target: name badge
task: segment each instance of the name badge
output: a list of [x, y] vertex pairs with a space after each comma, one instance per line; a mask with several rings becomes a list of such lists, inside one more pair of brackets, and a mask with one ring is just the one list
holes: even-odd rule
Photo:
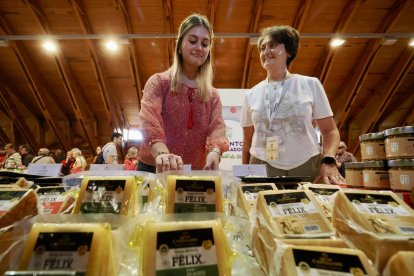
[[274, 161], [279, 159], [279, 140], [278, 136], [271, 136], [266, 138], [266, 160], [269, 161]]

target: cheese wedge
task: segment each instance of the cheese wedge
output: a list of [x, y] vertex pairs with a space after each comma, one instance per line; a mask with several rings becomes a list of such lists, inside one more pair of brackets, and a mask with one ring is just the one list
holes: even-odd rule
[[136, 210], [136, 194], [137, 186], [133, 176], [113, 176], [109, 177], [89, 176], [85, 176], [82, 182], [80, 193], [75, 206], [73, 213], [111, 213], [125, 215], [134, 215]]
[[150, 276], [157, 275], [221, 275], [219, 276], [231, 275], [227, 244], [220, 221], [216, 220], [208, 221], [167, 222], [149, 222], [146, 227], [144, 234], [141, 254], [142, 254], [142, 275]]
[[237, 202], [237, 206], [242, 210], [243, 216], [247, 217], [251, 209], [254, 205], [256, 203], [257, 199], [258, 192], [262, 191], [273, 190], [277, 190], [277, 189], [274, 183], [257, 183], [253, 184], [242, 184], [238, 185]]
[[32, 189], [28, 190], [22, 189], [0, 189], [0, 228], [8, 226], [24, 218], [36, 215], [38, 214], [36, 193]]
[[19, 270], [43, 270], [47, 271], [62, 270], [76, 271], [88, 275], [116, 275], [114, 262], [112, 252], [111, 229], [109, 224], [105, 223], [73, 223], [63, 224], [35, 223], [29, 235], [24, 248], [23, 254], [18, 267]]
[[[259, 224], [265, 223], [267, 227], [271, 229], [275, 237], [281, 238], [296, 237], [300, 238], [311, 237], [328, 237], [333, 235], [334, 230], [325, 216], [322, 209], [316, 200], [311, 191], [303, 190], [281, 190], [279, 191], [263, 191], [258, 194], [257, 208]], [[265, 221], [259, 219], [261, 215]]]
[[368, 259], [362, 251], [354, 249], [326, 247], [320, 246], [296, 246], [280, 244], [274, 256], [270, 265], [270, 275], [292, 276], [297, 275], [363, 275], [374, 276], [379, 275], [370, 264]]
[[44, 187], [37, 189], [36, 194], [37, 192], [38, 199], [42, 206], [42, 209], [40, 210], [40, 214], [58, 214], [64, 212], [71, 204], [75, 202], [75, 199], [67, 192], [63, 186], [52, 186], [50, 187]]
[[221, 176], [189, 176], [167, 175], [167, 190], [166, 209], [166, 213], [178, 213], [201, 212], [223, 212], [223, 198], [221, 182]]
[[308, 183], [303, 185], [304, 189], [311, 190], [314, 194], [316, 199], [322, 208], [327, 218], [330, 220], [332, 215], [331, 212], [330, 202], [333, 202], [334, 194], [341, 189], [340, 188], [340, 187], [336, 185], [320, 184], [310, 184]]
[[388, 262], [384, 270], [382, 275], [386, 276], [403, 275], [413, 275], [414, 273], [414, 251], [400, 251], [393, 255]]
[[398, 251], [414, 251], [414, 212], [406, 203], [393, 193], [388, 191], [379, 192], [375, 191], [349, 190], [340, 190], [335, 198], [332, 216], [332, 222], [338, 233], [354, 247], [364, 251], [367, 256], [373, 261], [377, 270], [381, 273], [389, 258]]

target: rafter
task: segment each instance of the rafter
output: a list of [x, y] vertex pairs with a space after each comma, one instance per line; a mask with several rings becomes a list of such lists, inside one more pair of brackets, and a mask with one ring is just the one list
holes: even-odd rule
[[31, 147], [37, 152], [39, 146], [37, 142], [34, 138], [35, 136], [30, 130], [29, 126], [27, 125], [25, 120], [19, 111], [19, 109], [14, 102], [12, 95], [13, 91], [10, 87], [10, 82], [6, 81], [2, 73], [0, 73], [0, 101], [5, 110], [5, 111], [12, 122], [16, 127], [20, 133]]
[[215, 15], [217, 3], [217, 0], [209, 0], [208, 3], [208, 18], [211, 25], [214, 30], [215, 22]]
[[403, 123], [401, 125], [407, 126], [408, 125], [414, 125], [414, 104], [411, 104], [411, 111], [407, 116]]
[[[350, 115], [351, 106], [354, 102], [361, 89], [363, 83], [379, 51], [381, 44], [381, 39], [371, 39], [363, 51], [358, 63], [345, 79], [343, 83], [340, 87], [344, 87], [338, 97], [336, 103], [338, 104], [332, 108], [336, 110], [335, 115], [335, 121], [337, 122], [338, 128], [342, 128], [347, 121]], [[396, 1], [396, 4], [392, 7], [380, 26], [376, 29], [378, 33], [387, 33], [403, 12], [404, 12], [411, 2], [411, 0], [406, 1]]]
[[[56, 65], [64, 87], [68, 95], [69, 101], [74, 112], [78, 123], [85, 135], [86, 140], [90, 148], [94, 150], [98, 144], [95, 135], [94, 137], [92, 125], [95, 119], [89, 108], [85, 108], [86, 101], [74, 74], [70, 68], [66, 59], [62, 53], [59, 52], [55, 54], [54, 60]], [[35, 0], [25, 0], [25, 3], [38, 22], [42, 31], [46, 34], [51, 34], [51, 29], [46, 19], [46, 17], [39, 3]]]
[[[108, 77], [98, 53], [98, 44], [96, 40], [87, 40], [90, 55], [90, 59], [99, 88], [100, 94], [105, 110], [106, 117], [110, 125], [111, 125], [118, 129], [122, 129], [120, 113], [118, 110], [117, 106], [119, 106], [113, 96], [113, 91], [108, 82]], [[75, 15], [79, 22], [82, 29], [85, 34], [93, 34], [93, 30], [82, 5], [79, 1], [75, 0], [69, 0]]]
[[306, 18], [308, 14], [313, 1], [314, 0], [302, 0], [300, 4], [293, 23], [292, 26], [294, 28], [300, 32], [302, 29]]
[[[336, 54], [335, 48], [329, 46], [326, 46], [324, 55], [322, 56], [320, 64], [316, 71], [314, 75], [318, 77], [323, 84], [325, 84]], [[352, 18], [359, 7], [362, 1], [363, 0], [353, 0], [352, 2], [347, 4], [345, 9], [335, 27], [332, 33], [340, 33], [344, 32], [346, 28], [352, 19]]]
[[[252, 53], [255, 46], [251, 44], [249, 39], [247, 39], [246, 46], [245, 56], [244, 61], [244, 66], [242, 80], [241, 84], [241, 88], [245, 88], [247, 87], [249, 82], [250, 70], [252, 58]], [[257, 0], [259, 1], [255, 1], [255, 5], [253, 9], [250, 22], [249, 31], [251, 33], [258, 33], [259, 23], [262, 13], [264, 0]]]
[[[172, 5], [171, 0], [163, 0], [164, 15], [165, 21], [165, 33], [169, 33], [170, 34], [174, 33], [174, 21], [173, 16]], [[167, 54], [169, 62], [169, 66], [171, 66], [173, 62], [174, 54], [174, 39], [168, 39], [166, 40], [167, 46]]]
[[[57, 138], [62, 147], [67, 151], [70, 147], [69, 143], [63, 132], [56, 118], [58, 116], [68, 119], [62, 112], [54, 100], [49, 95], [47, 92], [49, 90], [44, 81], [36, 70], [33, 62], [29, 56], [22, 42], [18, 41], [10, 41], [9, 46], [13, 52], [17, 59], [21, 69], [26, 79], [36, 101], [45, 119]], [[0, 13], [0, 26], [3, 32], [9, 35], [13, 33], [13, 32], [9, 25], [3, 16]]]
[[[406, 77], [414, 63], [414, 53], [410, 47], [407, 47], [405, 51], [399, 57], [397, 62], [392, 66], [392, 70], [386, 74], [388, 77], [377, 85], [373, 94], [375, 95], [365, 107], [361, 113], [355, 118], [361, 122], [361, 126], [360, 133], [368, 133], [374, 130], [373, 128], [378, 120], [380, 119], [384, 112], [392, 97], [396, 92], [401, 84], [403, 79]], [[350, 148], [351, 152], [355, 152], [359, 146], [359, 142], [355, 141]], [[360, 118], [364, 118], [364, 120], [360, 120]]]
[[[136, 90], [138, 100], [138, 104], [139, 110], [141, 107], [141, 100], [143, 95], [142, 88], [143, 90], [141, 75], [140, 70], [138, 64], [140, 64], [140, 60], [139, 60], [136, 47], [132, 40], [128, 45], [128, 55], [130, 64], [131, 72], [133, 78], [134, 86]], [[124, 0], [116, 0], [116, 3], [120, 10], [122, 14], [123, 22], [128, 34], [132, 34], [133, 32], [132, 26], [131, 19], [128, 13], [127, 6]]]
[[11, 142], [10, 138], [7, 135], [4, 131], [2, 127], [0, 127], [0, 141], [2, 145], [6, 145], [6, 144]]

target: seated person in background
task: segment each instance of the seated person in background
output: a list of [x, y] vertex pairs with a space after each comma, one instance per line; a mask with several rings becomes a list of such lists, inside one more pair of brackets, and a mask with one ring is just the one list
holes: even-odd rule
[[94, 165], [98, 156], [102, 151], [101, 147], [99, 146], [95, 148], [97, 149], [95, 150], [96, 154], [94, 157], [93, 162], [92, 162]]
[[24, 144], [24, 145], [19, 146], [19, 152], [21, 155], [22, 161], [22, 165], [25, 167], [27, 167], [30, 162], [32, 161], [35, 156], [33, 154], [31, 149], [28, 145]]
[[124, 161], [124, 170], [136, 170], [138, 161], [138, 150], [136, 147], [133, 147], [129, 148]]
[[63, 164], [61, 170], [62, 175], [66, 175], [70, 174], [71, 171], [73, 167], [75, 161], [72, 156], [72, 152], [70, 151], [68, 151], [66, 157], [66, 159], [61, 162]]
[[55, 162], [53, 158], [49, 156], [49, 149], [45, 148], [41, 148], [40, 150], [39, 148], [38, 156], [34, 157], [30, 163], [47, 164], [55, 164]]
[[3, 167], [6, 169], [14, 169], [18, 168], [22, 165], [20, 153], [16, 152], [15, 146], [11, 143], [7, 143], [5, 147], [6, 157]]
[[339, 171], [344, 178], [345, 176], [345, 163], [350, 162], [357, 162], [355, 158], [352, 153], [346, 151], [347, 147], [347, 145], [342, 141], [340, 141], [336, 156], [336, 165]]
[[1, 147], [0, 150], [0, 167], [3, 167], [5, 159], [6, 159], [6, 153], [4, 147]]
[[59, 149], [57, 149], [54, 151], [54, 155], [53, 157], [55, 161], [55, 163], [61, 163], [66, 158], [64, 153], [63, 150]]
[[70, 173], [76, 173], [82, 171], [84, 171], [87, 165], [87, 163], [85, 159], [82, 155], [82, 153], [80, 149], [78, 148], [73, 148], [72, 151], [71, 149], [72, 157], [74, 160], [74, 164]]

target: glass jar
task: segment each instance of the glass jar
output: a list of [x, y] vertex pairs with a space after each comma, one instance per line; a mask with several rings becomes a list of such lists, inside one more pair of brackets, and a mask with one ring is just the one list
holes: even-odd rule
[[344, 164], [345, 166], [345, 175], [346, 183], [347, 187], [363, 187], [363, 170], [364, 166], [363, 162], [348, 162]]
[[390, 188], [395, 191], [411, 191], [414, 187], [414, 159], [397, 159], [395, 160], [389, 160], [388, 162], [389, 170]]
[[361, 158], [363, 161], [370, 160], [386, 160], [384, 134], [383, 132], [375, 132], [377, 133], [373, 133], [363, 134], [359, 136], [361, 149]]
[[381, 189], [381, 190], [390, 188], [390, 184], [388, 172], [385, 166], [385, 162], [383, 161], [366, 161], [365, 163], [364, 161], [363, 178], [363, 182], [364, 188], [371, 189], [377, 189], [375, 190]]
[[395, 159], [403, 159], [405, 158], [410, 159], [414, 159], [414, 126], [407, 126], [403, 127], [400, 127], [388, 129], [384, 131], [385, 140], [385, 144], [386, 158], [390, 160]]

